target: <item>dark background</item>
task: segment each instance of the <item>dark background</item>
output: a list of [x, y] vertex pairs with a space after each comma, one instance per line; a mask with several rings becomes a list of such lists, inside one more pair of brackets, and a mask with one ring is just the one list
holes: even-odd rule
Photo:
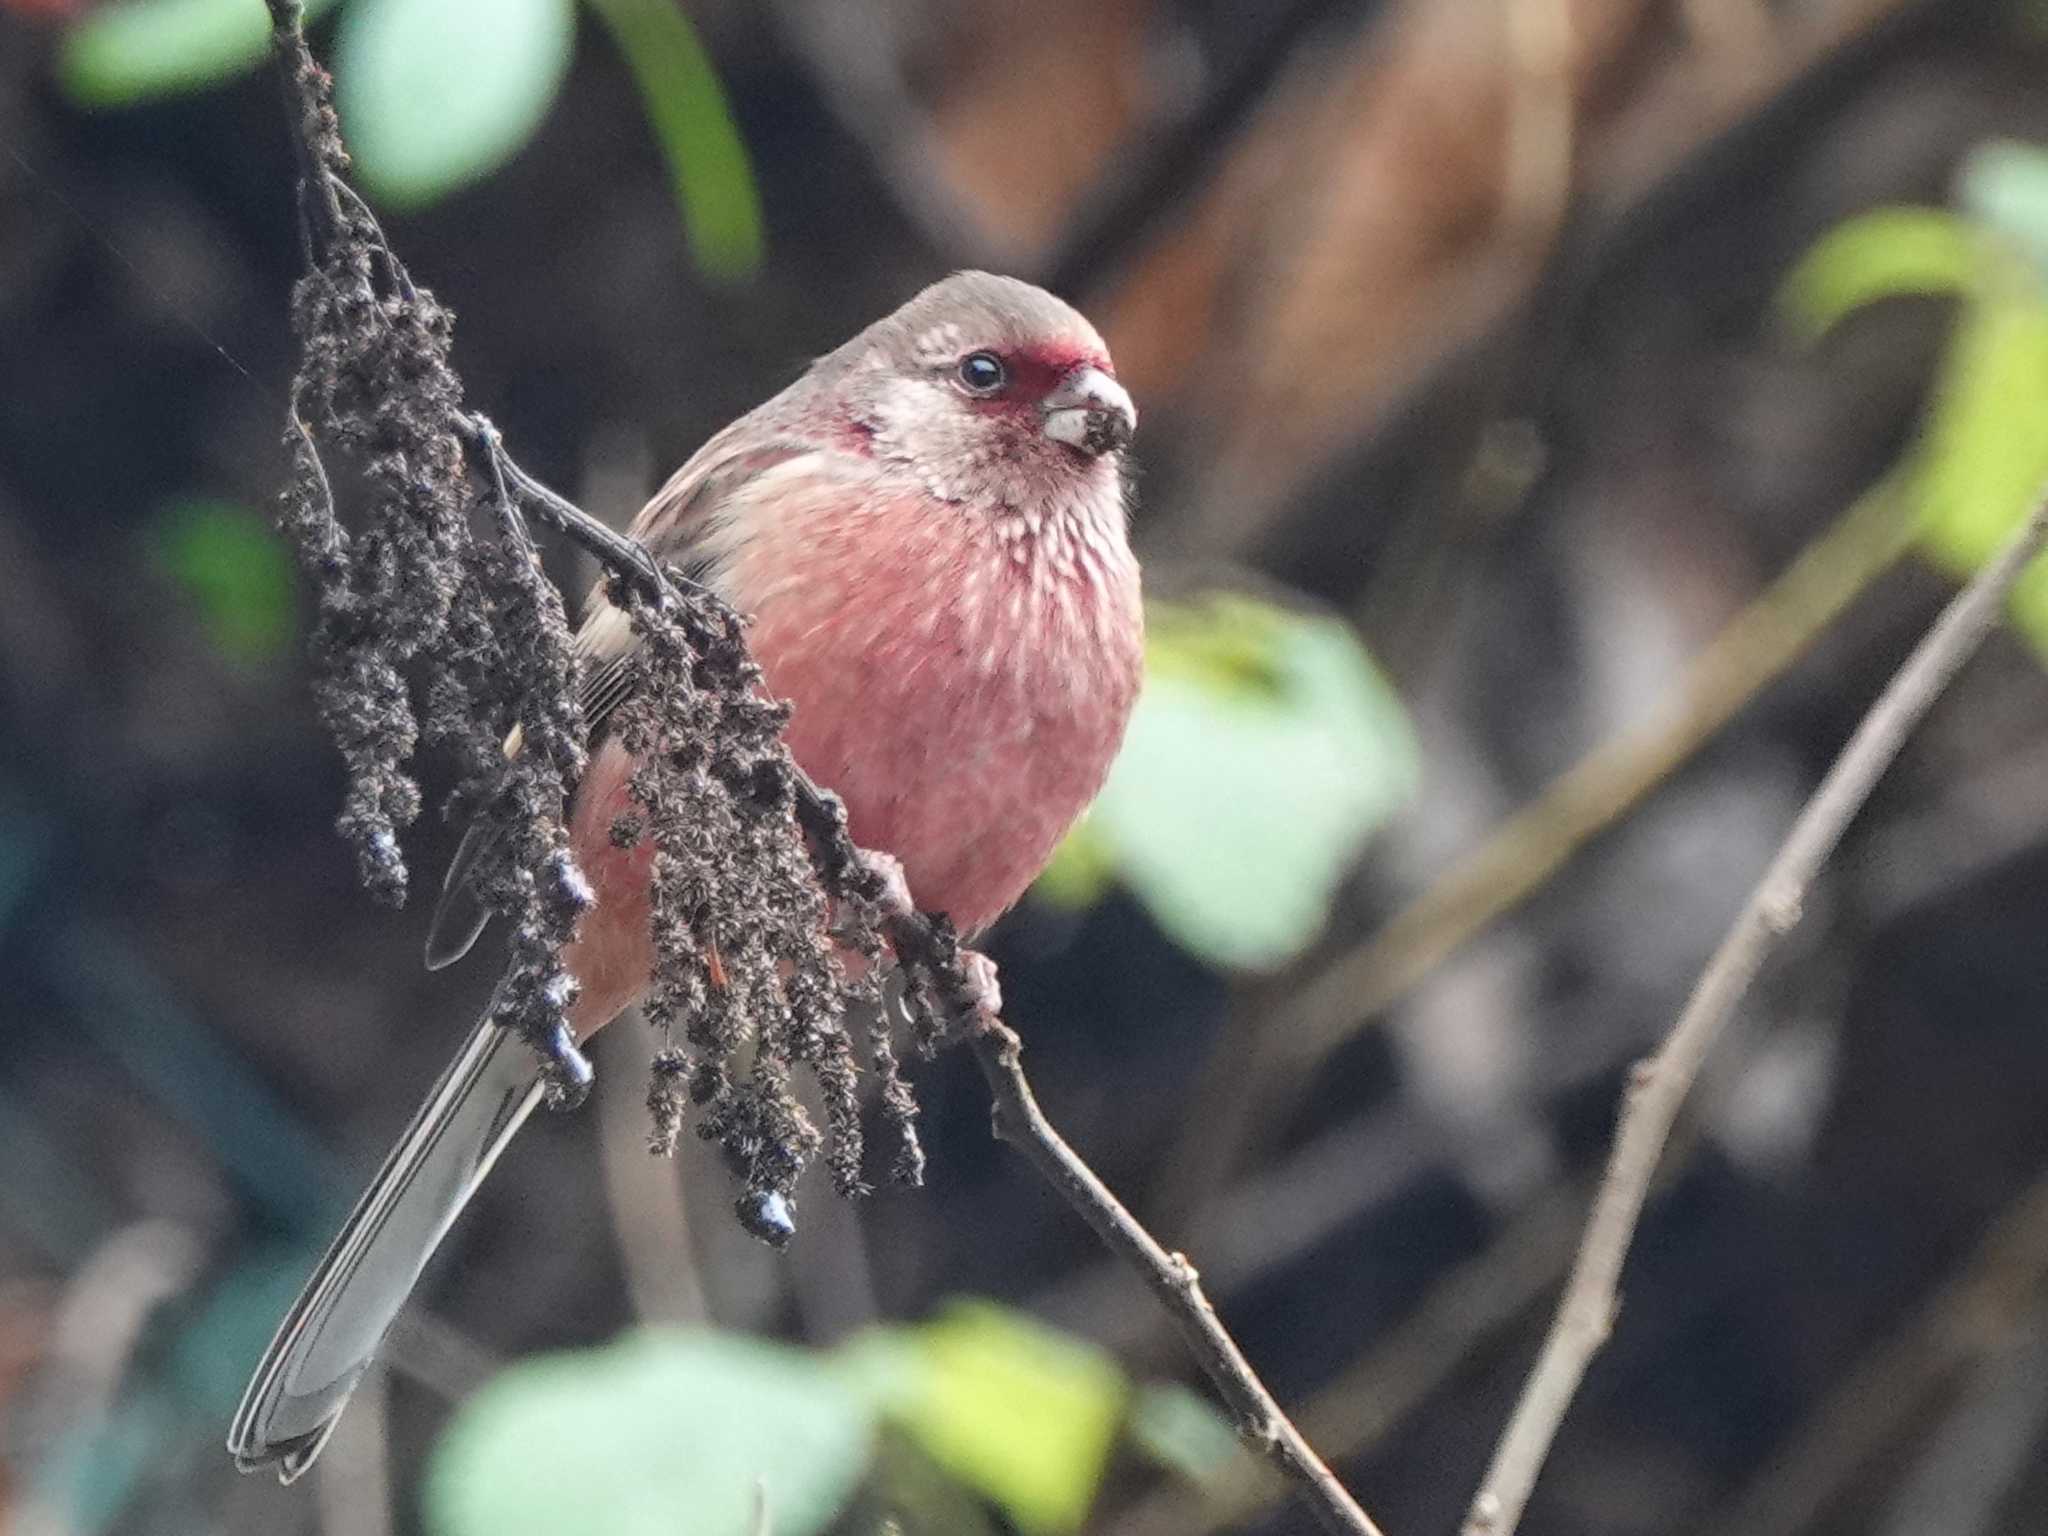
[[[1622, 823], [1316, 1069], [1296, 1109], [1263, 1113], [1234, 1169], [1216, 1169], [1209, 1111], [1315, 976], [1589, 748], [1669, 707], [1687, 659], [1910, 443], [1952, 315], [1939, 301], [1882, 304], [1810, 352], [1786, 344], [1770, 303], [1791, 261], [1840, 218], [1883, 202], [1943, 203], [1966, 151], [2048, 130], [2048, 40], [2012, 6], [1827, 0], [1804, 6], [1559, 2], [1580, 45], [1556, 74], [1515, 63], [1492, 8], [1467, 1], [1231, 6], [1179, 0], [863, 4], [859, 57], [819, 41], [828, 0], [694, 5], [762, 189], [768, 258], [750, 283], [713, 285], [691, 268], [656, 148], [619, 57], [586, 19], [569, 82], [531, 145], [475, 188], [387, 224], [410, 267], [459, 313], [456, 365], [531, 470], [617, 523], [710, 432], [926, 281], [966, 263], [1048, 278], [1099, 322], [1145, 415], [1139, 545], [1158, 588], [1221, 569], [1261, 573], [1351, 615], [1410, 705], [1424, 744], [1423, 791], [1347, 883], [1318, 951], [1282, 976], [1232, 980], [1179, 952], [1121, 895], [1080, 917], [1027, 903], [993, 943], [1041, 1098], [1108, 1180], [1198, 1262], [1247, 1350], [1390, 1533], [1453, 1527], [1541, 1334], [1628, 1063], [1654, 1041], [1830, 756], [1949, 587], [1915, 562], [1882, 575], [1817, 646]], [[715, 1160], [685, 1144], [686, 1235], [662, 1166], [638, 1160], [640, 1037], [605, 1039], [597, 1105], [530, 1136], [457, 1233], [372, 1400], [374, 1509], [234, 1475], [218, 1440], [260, 1338], [489, 987], [488, 963], [430, 976], [417, 965], [427, 904], [392, 915], [363, 899], [331, 825], [342, 783], [290, 641], [260, 654], [221, 643], [165, 553], [191, 501], [264, 511], [280, 480], [287, 293], [298, 263], [278, 88], [268, 74], [133, 110], [83, 110], [55, 84], [56, 7], [15, 3], [0, 20], [0, 1530], [407, 1530], [419, 1463], [447, 1404], [498, 1357], [607, 1339], [636, 1317], [693, 1317], [819, 1342], [974, 1291], [1028, 1307], [1158, 1375], [1185, 1371], [1136, 1284], [1110, 1273], [1076, 1221], [988, 1133], [984, 1090], [960, 1059], [916, 1069], [934, 1161], [929, 1188], [843, 1208], [821, 1194], [793, 1258], [779, 1261], [733, 1229]], [[2000, 636], [1906, 751], [1706, 1074], [1628, 1271], [1619, 1329], [1573, 1410], [1525, 1525], [1536, 1532], [2033, 1531], [2048, 1493], [2048, 1225], [2037, 1184], [2048, 1161], [2048, 693], [2033, 653]], [[1110, 1478], [1095, 1527], [1135, 1530], [1155, 1477], [1133, 1462]], [[635, 1268], [620, 1233], [638, 1223], [695, 1264]], [[423, 818], [414, 867], [437, 870], [453, 833]], [[1284, 1507], [1248, 1524], [1305, 1529]]]

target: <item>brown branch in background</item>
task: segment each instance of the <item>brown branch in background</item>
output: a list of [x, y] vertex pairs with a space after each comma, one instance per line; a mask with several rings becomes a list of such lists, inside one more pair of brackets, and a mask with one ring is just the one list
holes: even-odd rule
[[1293, 1001], [1285, 1027], [1274, 1030], [1276, 1042], [1303, 1069], [1353, 1037], [1464, 944], [1526, 900], [1592, 839], [1615, 825], [1704, 746], [1766, 687], [1785, 674], [1857, 597], [1904, 556], [1913, 531], [1909, 507], [1895, 484], [1888, 481], [1865, 495], [1807, 547], [1775, 581], [1729, 621], [1687, 670], [1665, 715], [1598, 745], [1503, 823], [1363, 943], [1313, 978]]
[[[895, 862], [854, 846], [839, 801], [793, 770], [790, 783], [773, 785], [777, 804], [787, 804], [806, 842], [819, 888], [867, 943], [885, 936], [909, 985], [908, 1006], [930, 1049], [944, 1033], [962, 1025], [995, 1097], [997, 1131], [1018, 1146], [1118, 1257], [1133, 1267], [1177, 1322], [1198, 1363], [1233, 1410], [1244, 1438], [1297, 1481], [1324, 1528], [1341, 1536], [1379, 1536], [1378, 1529], [1323, 1463], [1263, 1385], [1210, 1306], [1187, 1259], [1160, 1247], [1047, 1122], [1022, 1071], [1017, 1038], [997, 1018], [992, 965], [961, 946], [947, 921], [915, 912]], [[488, 422], [455, 410], [460, 380], [445, 373], [447, 409], [435, 413], [434, 430], [453, 432], [488, 487], [523, 567], [530, 564], [521, 513], [529, 510], [585, 545], [612, 573], [612, 598], [630, 608], [651, 652], [680, 645], [714, 661], [744, 660], [741, 620], [714, 595], [694, 588], [684, 597], [641, 549], [519, 471]], [[341, 152], [322, 73], [305, 45], [300, 0], [268, 0], [302, 170], [301, 207], [311, 258], [323, 239], [356, 238], [349, 258], [380, 269], [395, 309], [416, 298], [409, 277], [340, 176]], [[898, 1171], [914, 1173], [919, 1161], [906, 1112], [898, 1123], [906, 1138]], [[314, 477], [319, 466], [309, 442], [299, 470]], [[560, 711], [548, 698], [521, 698], [523, 708]], [[689, 686], [673, 668], [663, 678], [676, 689]], [[783, 1186], [770, 1183], [749, 1193], [772, 1196]], [[322, 499], [328, 526], [334, 528], [331, 500]]]
[[383, 1372], [371, 1372], [360, 1385], [350, 1412], [339, 1425], [317, 1466], [313, 1489], [320, 1536], [392, 1536], [394, 1504], [391, 1497], [390, 1436], [390, 1378]]
[[1505, 144], [1502, 152], [1500, 224], [1504, 235], [1538, 249], [1548, 248], [1558, 232], [1570, 202], [1576, 127], [1572, 67], [1575, 44], [1575, 20], [1569, 0], [1500, 0], [1510, 57], [1507, 91]]
[[[1303, 67], [1285, 71], [1172, 219], [1124, 258], [1114, 283], [1088, 293], [1126, 382], [1155, 415], [1230, 424], [1198, 445], [1175, 538], [1195, 558], [1247, 557], [1303, 508], [1301, 493], [1362, 452], [1398, 456], [1410, 418], [1465, 399], [1477, 379], [1514, 367], [1540, 398], [1557, 372], [1519, 340], [1539, 305], [1546, 333], [1584, 318], [1603, 278], [1734, 166], [1765, 174], [1778, 163], [1787, 109], [1806, 111], [1869, 62], [1944, 24], [1961, 0], [1820, 0], [1785, 11], [1756, 55], [1680, 29], [1670, 7], [1631, 0], [1566, 0], [1573, 45], [1561, 85], [1571, 100], [1570, 217], [1557, 242], [1538, 240], [1513, 197], [1504, 161], [1515, 140], [1505, 128], [1516, 67], [1497, 5], [1424, 0], [1397, 8], [1324, 47], [1301, 50]], [[1540, 402], [1516, 401], [1505, 415], [1541, 419]]]
[[1505, 1536], [1514, 1530], [1586, 1368], [1612, 1331], [1622, 1266], [1670, 1131], [1706, 1056], [1720, 1037], [1771, 949], [1798, 923], [1807, 890], [1909, 735], [1994, 628], [2014, 583], [2048, 540], [2048, 495], [2025, 522], [1953, 600], [1878, 698], [1796, 821], [1738, 918], [1708, 963], [1679, 1019], [1655, 1055], [1638, 1064], [1631, 1075], [1607, 1169], [1554, 1322], [1464, 1524], [1465, 1536]]

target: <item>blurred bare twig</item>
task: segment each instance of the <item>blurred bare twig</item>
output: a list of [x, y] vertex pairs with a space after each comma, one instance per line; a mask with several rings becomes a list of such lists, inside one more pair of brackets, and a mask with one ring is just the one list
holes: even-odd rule
[[1680, 683], [1667, 715], [1594, 748], [1358, 947], [1310, 981], [1295, 1000], [1286, 1025], [1271, 1032], [1289, 1053], [1307, 1065], [1348, 1039], [1476, 934], [1525, 900], [1587, 843], [1635, 808], [1764, 689], [1783, 675], [1860, 594], [1904, 555], [1911, 532], [1909, 510], [1889, 482], [1861, 498], [1717, 634]]
[[[201, 1272], [207, 1254], [200, 1238], [181, 1224], [150, 1218], [116, 1230], [77, 1271], [55, 1312], [33, 1410], [34, 1436], [41, 1441], [92, 1436], [110, 1422], [121, 1385], [146, 1337], [146, 1328], [158, 1308], [187, 1291]], [[19, 1536], [62, 1536], [73, 1528], [72, 1512], [62, 1503], [29, 1491], [13, 1509], [5, 1528]], [[11, 1512], [0, 1504], [0, 1519]]]
[[947, 182], [929, 172], [937, 150], [937, 128], [914, 97], [890, 46], [890, 22], [882, 8], [852, 0], [777, 0], [771, 9], [787, 42], [817, 82], [822, 100], [847, 132], [866, 149], [872, 164], [899, 208], [943, 257], [954, 262], [1000, 265], [1007, 252], [1003, 240], [972, 205]]
[[1575, 106], [1571, 70], [1576, 41], [1574, 20], [1569, 0], [1501, 0], [1511, 61], [1502, 180], [1502, 224], [1510, 238], [1519, 238], [1541, 250], [1553, 241], [1570, 201], [1575, 140]]
[[1570, 1279], [1541, 1354], [1472, 1505], [1464, 1529], [1467, 1536], [1504, 1536], [1514, 1530], [1585, 1369], [1612, 1329], [1622, 1265], [1672, 1125], [1708, 1052], [1720, 1037], [1772, 947], [1797, 924], [1807, 891], [1836, 844], [1912, 731], [1995, 627], [2011, 588], [2048, 539], [2048, 495], [2026, 521], [1952, 601], [1864, 717], [1845, 749], [1802, 811], [1770, 866], [1697, 982], [1694, 992], [1661, 1048], [1632, 1072], [1611, 1157]]
[[1190, 1138], [1178, 1161], [1206, 1164], [1208, 1187], [1223, 1178], [1257, 1132], [1258, 1119], [1283, 1114], [1318, 1062], [1376, 1020], [1457, 950], [1536, 892], [1589, 842], [1619, 822], [1715, 736], [1746, 705], [1794, 664], [1854, 599], [1903, 555], [1910, 531], [1910, 514], [1895, 485], [1886, 481], [1862, 497], [1720, 631], [1684, 677], [1665, 716], [1599, 745], [1519, 810], [1364, 941], [1320, 970], [1258, 1031], [1251, 1056], [1231, 1060], [1229, 1091], [1206, 1093], [1199, 1145]]
[[[1499, 7], [1451, 1], [1402, 7], [1287, 74], [1168, 229], [1147, 244], [1106, 298], [1104, 323], [1125, 381], [1160, 413], [1186, 412], [1219, 423], [1174, 534], [1193, 554], [1247, 554], [1303, 508], [1302, 492], [1373, 445], [1397, 448], [1405, 421], [1432, 402], [1461, 398], [1479, 372], [1517, 371], [1539, 396], [1558, 373], [1520, 339], [1540, 307], [1577, 325], [1598, 282], [1676, 207], [1693, 206], [1700, 181], [1771, 162], [1786, 113], [1955, 8], [1953, 0], [1828, 0], [1785, 13], [1757, 52], [1676, 24], [1672, 8], [1618, 0], [1570, 0], [1559, 11], [1572, 40], [1539, 115], [1554, 125], [1560, 106], [1570, 114], [1567, 166], [1555, 134], [1533, 140], [1509, 128], [1517, 97], [1530, 106], [1527, 49], [1518, 58]], [[1536, 239], [1509, 158], [1540, 149], [1571, 195], [1555, 240]], [[1502, 416], [1541, 416], [1540, 403], [1516, 402]]]

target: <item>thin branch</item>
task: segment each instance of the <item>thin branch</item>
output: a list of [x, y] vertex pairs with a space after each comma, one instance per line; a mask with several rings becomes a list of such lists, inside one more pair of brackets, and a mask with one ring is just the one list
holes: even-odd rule
[[1131, 1266], [1174, 1319], [1189, 1350], [1231, 1407], [1243, 1438], [1311, 1493], [1314, 1509], [1325, 1529], [1343, 1536], [1379, 1536], [1379, 1530], [1334, 1476], [1266, 1389], [1203, 1293], [1196, 1270], [1183, 1254], [1167, 1251], [1139, 1224], [1049, 1122], [1038, 1105], [1021, 1064], [1021, 1046], [1016, 1034], [991, 1017], [977, 1026], [970, 1043], [995, 1101], [995, 1134], [1017, 1147], [1117, 1256]]
[[[1557, 1183], [1546, 1188], [1484, 1250], [1456, 1266], [1433, 1286], [1416, 1309], [1296, 1407], [1295, 1418], [1314, 1442], [1336, 1456], [1351, 1457], [1372, 1452], [1499, 1335], [1534, 1311], [1569, 1265], [1586, 1189]], [[1286, 1496], [1286, 1488], [1265, 1465], [1238, 1457], [1194, 1485], [1166, 1481], [1110, 1524], [1115, 1536], [1215, 1536], [1250, 1524]]]
[[1465, 1536], [1504, 1536], [1514, 1530], [1586, 1368], [1612, 1331], [1620, 1272], [1672, 1125], [1707, 1054], [1721, 1035], [1771, 949], [1798, 923], [1807, 890], [1909, 735], [1993, 629], [2014, 583], [2048, 539], [2048, 495], [2022, 526], [1952, 601], [1864, 717], [1845, 749], [1802, 811], [1770, 866], [1697, 982], [1687, 1005], [1657, 1053], [1634, 1068], [1623, 1104], [1616, 1139], [1573, 1269], [1544, 1346], [1464, 1523]]
[[[1382, 1536], [1267, 1391], [1206, 1300], [1192, 1264], [1151, 1237], [1046, 1120], [1022, 1070], [1018, 1038], [1000, 1022], [991, 964], [960, 945], [948, 921], [915, 911], [895, 861], [855, 847], [839, 800], [798, 772], [794, 807], [825, 888], [869, 905], [926, 1014], [965, 1032], [994, 1094], [997, 1133], [1016, 1144], [1116, 1255], [1131, 1265], [1175, 1319], [1199, 1363], [1237, 1417], [1244, 1438], [1300, 1483], [1323, 1526], [1338, 1536]], [[516, 520], [522, 508], [578, 542], [619, 578], [662, 605], [680, 603], [669, 576], [635, 540], [614, 531], [519, 470], [486, 418], [457, 414], [453, 423], [475, 468], [491, 482], [501, 514]], [[302, 227], [310, 247], [334, 227], [316, 216], [352, 194], [310, 145], [322, 128], [311, 80], [319, 74], [304, 41], [300, 0], [268, 0], [301, 166], [316, 184], [301, 188]], [[403, 266], [380, 239], [394, 282], [404, 286]], [[724, 619], [733, 615], [714, 594], [702, 594]]]
[[511, 459], [495, 426], [483, 415], [469, 412], [455, 419], [465, 449], [478, 469], [523, 510], [576, 543], [609, 570], [628, 580], [645, 597], [658, 604], [673, 600], [669, 579], [651, 554], [638, 541], [618, 531], [546, 486]]

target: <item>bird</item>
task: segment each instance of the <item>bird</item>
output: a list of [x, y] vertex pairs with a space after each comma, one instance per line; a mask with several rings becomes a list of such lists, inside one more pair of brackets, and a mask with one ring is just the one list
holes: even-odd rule
[[[794, 706], [784, 737], [797, 766], [843, 800], [853, 841], [897, 862], [915, 903], [973, 937], [1018, 901], [1105, 780], [1140, 688], [1144, 640], [1140, 577], [1128, 534], [1135, 408], [1095, 327], [1062, 299], [1019, 279], [966, 270], [934, 283], [818, 360], [790, 385], [710, 438], [647, 502], [628, 531], [656, 559], [708, 587], [750, 620], [749, 643], [770, 693]], [[262, 1356], [231, 1425], [227, 1446], [244, 1472], [273, 1464], [288, 1484], [312, 1466], [438, 1244], [545, 1092], [534, 1056], [485, 1011], [381, 1165]], [[599, 585], [574, 638], [591, 749], [567, 813], [571, 846], [596, 900], [562, 955], [579, 988], [568, 1022], [580, 1042], [635, 1003], [652, 984], [651, 848], [619, 846], [610, 832], [632, 803], [633, 757], [609, 726], [631, 685], [632, 625]], [[449, 965], [471, 950], [490, 916], [466, 879], [478, 851], [475, 828], [451, 862], [426, 948], [429, 967]]]

